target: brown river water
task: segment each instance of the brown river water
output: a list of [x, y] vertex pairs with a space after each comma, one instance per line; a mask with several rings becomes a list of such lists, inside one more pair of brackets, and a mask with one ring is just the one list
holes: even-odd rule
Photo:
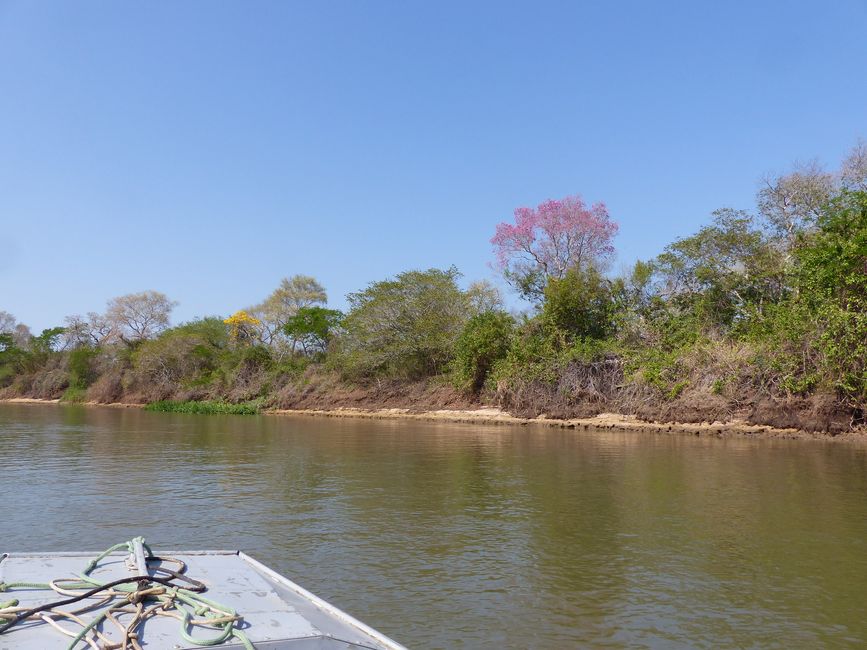
[[269, 416], [212, 416], [149, 413], [133, 409], [0, 404], [0, 551], [98, 550], [141, 533], [157, 549], [239, 548], [410, 648], [570, 648], [574, 647], [763, 648], [867, 647], [867, 446], [819, 441], [712, 439], [675, 435], [573, 431], [549, 428]]

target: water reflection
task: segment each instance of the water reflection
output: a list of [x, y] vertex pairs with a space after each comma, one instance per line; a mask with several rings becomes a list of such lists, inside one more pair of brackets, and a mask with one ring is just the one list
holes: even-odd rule
[[0, 443], [5, 454], [0, 489], [15, 499], [3, 509], [2, 549], [98, 549], [141, 532], [162, 548], [242, 548], [411, 647], [559, 647], [580, 645], [672, 647], [861, 645], [867, 641], [867, 547], [867, 454], [863, 448], [820, 443], [694, 439], [690, 437], [438, 424], [268, 417], [215, 417], [144, 413], [139, 410], [0, 405]]

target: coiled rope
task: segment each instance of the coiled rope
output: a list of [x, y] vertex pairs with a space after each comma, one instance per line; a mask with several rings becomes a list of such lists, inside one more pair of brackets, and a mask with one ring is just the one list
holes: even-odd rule
[[[0, 603], [0, 636], [22, 621], [42, 621], [63, 634], [73, 638], [66, 650], [89, 646], [93, 650], [142, 650], [139, 640], [139, 633], [145, 621], [153, 616], [166, 616], [180, 620], [180, 635], [186, 642], [200, 646], [216, 646], [235, 638], [248, 650], [256, 649], [238, 626], [242, 618], [236, 611], [200, 595], [207, 590], [203, 583], [185, 576], [186, 566], [180, 559], [155, 556], [143, 538], [138, 537], [111, 547], [89, 562], [76, 578], [55, 579], [47, 583], [32, 583], [26, 582], [0, 583], [0, 592], [28, 589], [51, 590], [68, 598], [29, 609], [20, 607], [17, 598]], [[159, 562], [159, 566], [148, 567], [148, 571], [159, 575], [142, 575], [119, 579], [104, 584], [90, 576], [103, 559], [112, 553], [126, 548], [133, 555], [138, 544], [146, 553], [145, 562]], [[103, 630], [106, 621], [118, 629], [121, 641], [112, 640]], [[85, 600], [95, 600], [73, 610], [60, 609]], [[78, 615], [101, 608], [89, 622]], [[212, 632], [211, 636], [192, 636], [195, 628]], [[59, 620], [69, 621], [80, 628], [70, 629], [60, 625]], [[168, 569], [163, 564], [175, 565], [176, 569]], [[126, 623], [120, 619], [130, 617]]]

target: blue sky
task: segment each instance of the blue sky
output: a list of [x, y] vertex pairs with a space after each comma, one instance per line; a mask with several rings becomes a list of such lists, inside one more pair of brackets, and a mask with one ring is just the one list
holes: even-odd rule
[[513, 208], [579, 192], [590, 202], [605, 201], [620, 226], [617, 267], [658, 253], [671, 239], [691, 233], [719, 206], [751, 207], [760, 175], [815, 157], [832, 167], [867, 129], [867, 2], [525, 2], [44, 2], [0, 0], [0, 307], [37, 329], [60, 323], [65, 315], [103, 309], [107, 298], [134, 291], [157, 288], [180, 302], [174, 320], [228, 313], [263, 299], [285, 275], [312, 274], [326, 286], [333, 305], [343, 307], [346, 293], [409, 268], [458, 266], [469, 279], [492, 278], [490, 238], [497, 222], [511, 218]]

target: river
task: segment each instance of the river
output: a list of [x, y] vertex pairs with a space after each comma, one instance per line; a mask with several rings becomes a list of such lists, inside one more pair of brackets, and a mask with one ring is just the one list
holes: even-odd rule
[[270, 416], [212, 416], [148, 413], [141, 410], [0, 403], [0, 491], [3, 495], [0, 551], [98, 550], [141, 533], [158, 549], [239, 548], [411, 648], [724, 647], [863, 647], [867, 642], [867, 447], [829, 442], [695, 438], [691, 436], [563, 430], [554, 428]]

